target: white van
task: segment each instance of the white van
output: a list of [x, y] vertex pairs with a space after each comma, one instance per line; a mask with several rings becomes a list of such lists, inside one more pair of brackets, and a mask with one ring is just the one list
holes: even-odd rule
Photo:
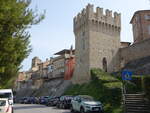
[[10, 103], [13, 105], [14, 101], [13, 103], [13, 94], [12, 89], [0, 89], [0, 98], [8, 98]]

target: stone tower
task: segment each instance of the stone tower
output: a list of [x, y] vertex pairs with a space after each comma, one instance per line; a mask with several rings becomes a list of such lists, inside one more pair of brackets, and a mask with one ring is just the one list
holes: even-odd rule
[[150, 39], [150, 10], [141, 10], [136, 12], [135, 12], [130, 23], [132, 24], [133, 32], [134, 39], [134, 43], [140, 42], [146, 39]]
[[34, 57], [32, 60], [31, 69], [34, 71], [38, 70], [39, 66], [37, 65], [43, 62], [37, 57]]
[[90, 78], [90, 70], [93, 68], [100, 68], [104, 70], [104, 71], [113, 72], [118, 70], [118, 66], [119, 62], [117, 53], [119, 48], [120, 48], [120, 40], [121, 20], [121, 15], [115, 12], [112, 16], [112, 11], [111, 11], [107, 9], [104, 15], [103, 10], [103, 9], [98, 7], [96, 8], [96, 12], [94, 12], [93, 5], [89, 4], [88, 4], [84, 10], [75, 17], [74, 18], [74, 24], [75, 44], [75, 57], [76, 61], [74, 75], [72, 79], [73, 83], [82, 83], [89, 82]]

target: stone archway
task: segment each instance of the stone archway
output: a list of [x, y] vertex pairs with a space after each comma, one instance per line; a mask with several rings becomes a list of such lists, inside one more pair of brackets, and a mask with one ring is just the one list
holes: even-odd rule
[[107, 72], [107, 61], [105, 56], [102, 61], [103, 66], [103, 70], [106, 72]]

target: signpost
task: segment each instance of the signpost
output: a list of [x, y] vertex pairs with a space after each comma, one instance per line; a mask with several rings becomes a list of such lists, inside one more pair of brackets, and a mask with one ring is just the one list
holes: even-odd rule
[[128, 70], [123, 70], [121, 76], [122, 76], [123, 84], [123, 93], [126, 94], [126, 89], [125, 87], [126, 83], [125, 85], [126, 82], [124, 81], [131, 80], [132, 80], [132, 72]]
[[132, 80], [132, 72], [127, 70], [124, 70], [122, 73], [122, 80]]

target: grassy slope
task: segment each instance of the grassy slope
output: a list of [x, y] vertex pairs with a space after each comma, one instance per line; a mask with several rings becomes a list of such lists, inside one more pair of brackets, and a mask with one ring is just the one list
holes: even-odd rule
[[113, 76], [112, 76], [107, 73], [100, 71], [102, 70], [97, 69], [93, 69], [91, 72], [92, 76], [92, 79], [90, 83], [88, 83], [80, 85], [74, 85], [69, 88], [65, 93], [65, 94], [70, 95], [88, 95], [92, 96], [97, 100], [101, 101], [103, 103], [104, 107], [105, 113], [122, 113], [121, 100], [121, 89], [122, 85], [120, 81], [121, 80], [119, 80]]

